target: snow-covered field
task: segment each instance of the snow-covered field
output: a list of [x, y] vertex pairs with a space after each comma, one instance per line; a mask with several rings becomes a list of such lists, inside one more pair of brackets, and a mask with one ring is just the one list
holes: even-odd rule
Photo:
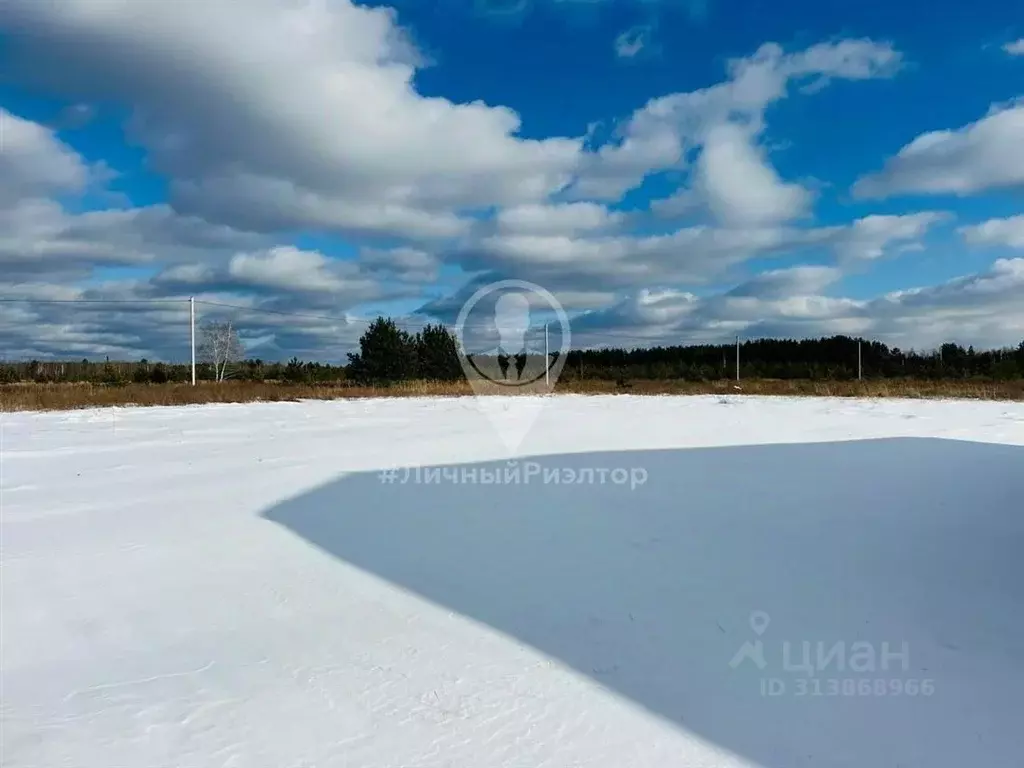
[[50, 414], [1, 414], [2, 764], [48, 768], [299, 768], [477, 768], [743, 766], [1019, 768], [1024, 761], [1024, 404], [731, 398], [552, 397], [514, 464], [472, 400], [396, 400], [101, 410]]

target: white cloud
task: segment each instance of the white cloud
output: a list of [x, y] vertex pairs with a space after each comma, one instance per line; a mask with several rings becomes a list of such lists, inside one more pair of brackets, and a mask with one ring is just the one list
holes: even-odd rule
[[865, 80], [892, 76], [902, 64], [902, 55], [889, 44], [876, 42], [866, 39], [847, 39], [834, 42], [817, 44], [803, 51], [786, 56], [780, 68], [788, 78], [795, 79], [811, 77], [816, 81], [822, 79]]
[[990, 219], [979, 224], [962, 227], [958, 231], [968, 244], [977, 245], [1003, 246], [1024, 249], [1024, 214], [1002, 219]]
[[318, 252], [301, 250], [291, 246], [278, 246], [261, 253], [240, 253], [233, 256], [228, 265], [228, 274], [240, 282], [258, 287], [299, 291], [328, 292], [339, 292], [348, 286], [344, 273], [355, 268], [350, 264], [330, 260]]
[[26, 198], [43, 197], [53, 194], [84, 191], [90, 180], [90, 169], [80, 156], [61, 142], [50, 129], [17, 116], [0, 107], [0, 205], [7, 206]]
[[208, 223], [200, 219], [178, 215], [164, 205], [141, 208], [100, 210], [76, 214], [68, 213], [55, 201], [39, 198], [22, 199], [7, 208], [0, 207], [0, 285], [44, 278], [53, 281], [71, 281], [86, 278], [99, 266], [158, 266], [166, 263], [225, 257], [235, 248], [249, 247], [262, 241], [259, 237]]
[[[693, 312], [702, 302], [694, 293], [672, 289], [642, 289], [603, 313], [596, 313], [584, 320], [584, 327], [590, 326], [593, 332], [603, 330], [604, 320], [614, 317], [635, 332], [657, 334], [660, 328], [677, 324]], [[608, 331], [615, 332], [617, 323], [612, 322]], [[593, 323], [598, 317], [602, 321]]]
[[917, 247], [921, 238], [935, 225], [949, 219], [949, 215], [942, 212], [928, 211], [905, 215], [870, 215], [855, 221], [850, 227], [842, 230], [837, 239], [836, 248], [837, 255], [844, 261], [875, 260], [887, 255], [890, 246], [899, 244], [903, 249]]
[[[799, 52], [787, 53], [777, 44], [766, 43], [751, 56], [728, 61], [726, 81], [697, 91], [673, 94], [653, 99], [635, 112], [622, 127], [617, 138], [584, 158], [582, 169], [572, 189], [577, 198], [615, 200], [626, 191], [635, 187], [652, 171], [685, 168], [687, 155], [702, 146], [710, 133], [724, 125], [734, 124], [744, 129], [751, 142], [757, 140], [764, 127], [764, 113], [771, 104], [785, 97], [790, 83], [816, 82], [819, 87], [832, 79], [861, 80], [892, 76], [901, 64], [901, 55], [888, 44], [865, 40], [845, 40], [820, 44]], [[747, 153], [757, 157], [756, 149]], [[761, 173], [775, 173], [770, 169]]]
[[[815, 91], [837, 78], [858, 80], [889, 76], [901, 60], [890, 45], [863, 40], [839, 41], [789, 53], [772, 43], [730, 63], [724, 83], [652, 100], [628, 118], [616, 139], [590, 152], [581, 138], [522, 139], [517, 115], [507, 108], [421, 97], [412, 83], [420, 59], [390, 13], [338, 1], [301, 6], [288, 0], [170, 4], [111, 3], [107, 0], [68, 0], [61, 4], [8, 0], [0, 8], [16, 74], [81, 104], [123, 102], [135, 112], [129, 129], [172, 183], [170, 204], [72, 213], [55, 200], [92, 190], [104, 177], [47, 129], [4, 112], [6, 151], [0, 155], [0, 286], [9, 295], [138, 299], [195, 295], [250, 307], [237, 316], [250, 338], [266, 339], [266, 354], [325, 356], [358, 337], [343, 313], [366, 303], [412, 298], [446, 266], [460, 266], [482, 278], [513, 276], [540, 281], [574, 310], [594, 310], [579, 321], [582, 333], [628, 332], [651, 340], [716, 334], [865, 332], [922, 342], [947, 333], [976, 334], [975, 344], [1014, 335], [1021, 326], [1021, 260], [999, 262], [988, 272], [871, 301], [838, 297], [842, 266], [915, 246], [944, 215], [928, 211], [900, 216], [868, 216], [848, 225], [797, 227], [812, 208], [813, 194], [801, 182], [782, 178], [766, 149], [766, 110], [793, 90]], [[0, 308], [0, 335], [14, 352], [169, 356], [186, 351], [182, 306], [116, 311], [39, 306]], [[991, 145], [1013, 146], [1020, 106], [1005, 105], [971, 126], [918, 140], [883, 172], [891, 183], [982, 188], [1015, 169], [1013, 152], [991, 157]], [[662, 212], [701, 211], [712, 221], [679, 229], [604, 205], [660, 169], [687, 172], [684, 191], [659, 206]], [[716, 295], [697, 296], [684, 286], [732, 279], [745, 260], [796, 255], [811, 248], [841, 264], [772, 270]], [[294, 231], [324, 230], [363, 239], [356, 263], [286, 244]], [[967, 243], [1016, 245], [1017, 217], [963, 229]], [[99, 282], [94, 268], [106, 265], [138, 267], [134, 277]], [[322, 315], [326, 321], [260, 313], [260, 309]]]
[[798, 227], [774, 222], [766, 215], [764, 225], [752, 220], [733, 220], [731, 226], [692, 225], [663, 234], [645, 235], [616, 231], [582, 230], [564, 234], [571, 227], [565, 221], [545, 231], [540, 228], [527, 229], [524, 222], [517, 222], [523, 229], [500, 229], [473, 240], [464, 250], [451, 251], [447, 258], [471, 272], [484, 270], [516, 276], [559, 287], [575, 286], [596, 289], [634, 290], [645, 285], [700, 284], [722, 279], [748, 260], [778, 256], [797, 257], [812, 250], [821, 255], [834, 254], [843, 267], [920, 247], [927, 232], [950, 218], [946, 212], [926, 211], [907, 215], [871, 215], [847, 224], [824, 227]]
[[469, 232], [470, 224], [452, 212], [419, 207], [316, 192], [299, 186], [288, 180], [253, 176], [243, 173], [234, 173], [223, 176], [207, 177], [199, 181], [177, 181], [172, 184], [176, 208], [227, 222], [238, 227], [267, 232], [298, 229], [340, 232], [353, 236], [374, 235], [392, 235], [421, 240], [431, 240], [455, 237]]
[[813, 199], [811, 193], [799, 185], [783, 182], [754, 142], [747, 129], [732, 123], [724, 123], [708, 130], [698, 163], [694, 189], [700, 194], [717, 220], [732, 226], [764, 225], [783, 222], [806, 215]]
[[880, 172], [863, 177], [854, 186], [854, 195], [863, 198], [881, 198], [911, 193], [969, 195], [992, 189], [1018, 187], [1024, 183], [1024, 99], [1006, 104], [994, 105], [986, 116], [959, 129], [934, 131], [919, 136], [900, 150]]
[[88, 277], [96, 268], [108, 266], [137, 267], [223, 255], [232, 249], [260, 244], [263, 238], [195, 217], [180, 215], [164, 204], [138, 208], [115, 208], [72, 213], [54, 198], [104, 191], [103, 184], [110, 176], [102, 165], [89, 165], [76, 151], [58, 139], [53, 130], [0, 109], [3, 126], [3, 150], [0, 155], [0, 286], [7, 288], [44, 279], [54, 282], [70, 282]]
[[904, 344], [937, 344], [947, 341], [986, 347], [1018, 344], [1024, 337], [1024, 258], [998, 260], [986, 271], [957, 278], [938, 285], [894, 292], [866, 304], [866, 312], [875, 319], [875, 328], [881, 329], [888, 338], [902, 339]]
[[[258, 194], [266, 201], [255, 217], [284, 207], [275, 225], [307, 226], [314, 223], [336, 230], [410, 226], [412, 235], [431, 229], [450, 230], [453, 210], [540, 201], [569, 181], [580, 157], [581, 138], [529, 140], [518, 137], [520, 119], [511, 109], [418, 96], [411, 83], [420, 58], [389, 10], [356, 6], [346, 1], [299, 4], [285, 0], [213, 0], [201, 3], [144, 3], [111, 3], [106, 0], [67, 0], [59, 4], [12, 0], [0, 4], [0, 23], [13, 33], [10, 59], [22, 79], [51, 86], [67, 96], [95, 101], [115, 98], [134, 107], [132, 134], [148, 148], [154, 166], [171, 174], [196, 214], [212, 209], [237, 225], [243, 210]], [[235, 195], [250, 191], [243, 204], [217, 203], [225, 188]], [[359, 209], [354, 222], [343, 214], [350, 206]], [[443, 220], [437, 227], [428, 221], [436, 215]]]
[[[33, 301], [0, 304], [0, 337], [5, 356], [18, 358], [77, 357], [178, 358], [187, 350], [188, 296], [252, 307], [250, 311], [204, 307], [202, 311], [226, 311], [250, 333], [268, 340], [261, 349], [272, 354], [344, 355], [335, 346], [353, 336], [343, 312], [364, 301], [413, 296], [412, 290], [385, 290], [376, 278], [355, 263], [332, 260], [318, 253], [273, 244], [268, 238], [176, 212], [167, 205], [71, 212], [50, 196], [94, 191], [93, 183], [102, 181], [77, 153], [41, 126], [6, 114], [10, 152], [0, 156], [8, 173], [0, 177], [7, 201], [0, 208], [0, 292], [7, 298]], [[263, 309], [338, 316], [338, 321], [326, 322], [265, 313]], [[121, 278], [104, 277], [103, 267], [118, 267]], [[90, 299], [90, 303], [36, 303], [52, 299], [71, 300]]]
[[496, 220], [498, 230], [504, 233], [511, 233], [537, 235], [572, 235], [613, 229], [624, 223], [626, 218], [622, 212], [611, 212], [604, 205], [588, 202], [577, 202], [573, 203], [516, 206], [499, 211]]
[[[1021, 297], [1024, 290], [1024, 258], [997, 260], [988, 271], [958, 278], [936, 286], [892, 292], [881, 299], [876, 300], [876, 304], [897, 303], [905, 306], [938, 305], [947, 310], [962, 309], [972, 313], [986, 309], [973, 300], [981, 297], [1000, 304], [1016, 303]], [[1018, 313], [1024, 313], [1024, 303], [1016, 306]]]
[[1002, 46], [1003, 51], [1012, 56], [1024, 56], [1024, 37], [1015, 41], [1008, 42]]
[[190, 264], [178, 264], [165, 269], [154, 278], [155, 284], [171, 286], [177, 285], [190, 287], [195, 286], [212, 285], [216, 279], [217, 273], [213, 266], [208, 264], [194, 263]]
[[703, 283], [730, 270], [747, 259], [784, 252], [794, 252], [813, 243], [824, 243], [833, 236], [830, 230], [804, 230], [775, 227], [755, 227], [740, 229], [722, 229], [704, 226], [695, 226], [660, 235], [603, 235], [589, 236], [497, 234], [481, 238], [466, 251], [450, 255], [469, 271], [489, 270], [533, 280], [549, 287], [605, 290], [631, 288], [646, 284]]
[[633, 58], [642, 52], [650, 48], [653, 29], [650, 25], [638, 25], [624, 31], [617, 36], [614, 43], [615, 54], [620, 58]]
[[737, 297], [743, 296], [764, 299], [770, 298], [781, 299], [809, 296], [819, 293], [825, 288], [841, 279], [843, 272], [837, 268], [824, 266], [802, 266], [793, 268], [765, 271], [729, 292], [728, 296]]
[[379, 249], [367, 248], [361, 249], [359, 261], [361, 267], [372, 273], [380, 273], [393, 276], [401, 280], [417, 283], [427, 283], [437, 278], [441, 264], [437, 256], [424, 250], [407, 247], [398, 247], [390, 249]]
[[983, 347], [1016, 346], [1024, 336], [1024, 259], [998, 260], [990, 269], [938, 284], [889, 294], [869, 300], [820, 295], [821, 290], [837, 281], [841, 273], [831, 268], [801, 267], [761, 274], [723, 294], [701, 296], [674, 290], [637, 292], [608, 309], [584, 315], [573, 327], [573, 343], [594, 346], [623, 346], [701, 342], [728, 343], [736, 334], [744, 338], [782, 337], [812, 338], [836, 334], [862, 335], [906, 348], [930, 349], [948, 341]]
[[722, 223], [760, 225], [800, 216], [810, 206], [811, 194], [797, 183], [780, 179], [760, 144], [766, 108], [785, 96], [790, 85], [888, 76], [898, 68], [901, 56], [890, 45], [866, 40], [840, 40], [789, 53], [776, 44], [762, 45], [752, 56], [729, 61], [726, 81], [708, 88], [656, 98], [630, 116], [617, 140], [587, 152], [584, 137], [521, 138], [519, 115], [505, 107], [419, 96], [413, 82], [422, 58], [389, 10], [354, 5], [348, 1], [296, 3], [292, 0], [214, 0], [204, 3], [146, 5], [144, 15], [130, 2], [71, 0], [58, 4], [11, 0], [0, 5], [0, 23], [12, 32], [8, 60], [16, 76], [81, 103], [120, 102], [132, 107], [131, 137], [146, 146], [153, 166], [168, 175], [175, 209], [237, 228], [270, 233], [312, 229], [356, 237], [399, 237], [420, 248], [427, 241], [465, 239], [475, 225], [471, 212], [546, 206], [570, 184], [571, 199], [615, 199], [653, 171], [686, 168], [686, 155], [704, 146], [692, 191]]

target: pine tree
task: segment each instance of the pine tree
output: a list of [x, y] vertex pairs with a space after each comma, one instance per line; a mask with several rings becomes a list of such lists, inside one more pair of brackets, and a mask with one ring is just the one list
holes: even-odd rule
[[417, 354], [419, 366], [419, 376], [424, 379], [438, 381], [456, 381], [463, 377], [457, 341], [452, 332], [442, 325], [427, 325], [416, 337]]
[[349, 353], [350, 373], [354, 380], [368, 384], [387, 384], [415, 378], [417, 374], [417, 347], [415, 338], [405, 331], [398, 328], [394, 321], [389, 318], [378, 317], [369, 327], [359, 340], [360, 350], [358, 354]]

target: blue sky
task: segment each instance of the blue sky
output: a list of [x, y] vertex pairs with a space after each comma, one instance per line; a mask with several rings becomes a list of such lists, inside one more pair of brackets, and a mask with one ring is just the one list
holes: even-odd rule
[[[346, 0], [267, 0], [164, 4], [71, 0], [58, 4], [8, 0], [0, 10], [0, 102], [4, 144], [0, 162], [0, 296], [27, 300], [0, 306], [0, 357], [182, 357], [185, 343], [176, 320], [188, 296], [241, 308], [203, 308], [234, 320], [255, 356], [340, 358], [378, 311], [399, 315], [411, 329], [433, 319], [450, 322], [475, 288], [506, 277], [528, 280], [551, 290], [575, 318], [577, 344], [693, 342], [757, 336], [865, 335], [901, 346], [927, 347], [949, 340], [982, 346], [1016, 345], [1024, 333], [1024, 27], [1002, 3], [883, 3], [834, 4], [649, 0], [449, 0], [354, 6]], [[122, 304], [116, 311], [43, 301], [181, 299], [180, 305]]]

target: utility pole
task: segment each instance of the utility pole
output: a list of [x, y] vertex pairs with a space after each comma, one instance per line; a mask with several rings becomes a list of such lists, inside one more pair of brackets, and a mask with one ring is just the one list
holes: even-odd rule
[[550, 363], [551, 365], [549, 346], [549, 323], [546, 323], [544, 327], [545, 347], [545, 380], [546, 386], [550, 387]]
[[740, 380], [740, 338], [738, 334], [736, 337], [736, 381], [739, 382]]
[[858, 339], [858, 380], [862, 380], [862, 341]]
[[196, 386], [197, 381], [196, 370], [195, 324], [195, 302], [194, 297], [190, 297], [190, 333], [191, 355], [191, 372], [192, 386]]

